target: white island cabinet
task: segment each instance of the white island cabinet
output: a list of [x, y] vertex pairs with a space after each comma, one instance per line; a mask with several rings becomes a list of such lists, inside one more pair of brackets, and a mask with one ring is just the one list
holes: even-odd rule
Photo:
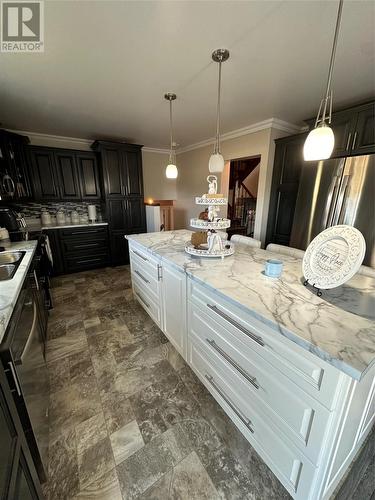
[[347, 289], [343, 286], [337, 300], [326, 301], [315, 296], [301, 284], [300, 262], [292, 257], [284, 257], [283, 280], [267, 280], [261, 274], [263, 262], [272, 255], [267, 251], [237, 246], [235, 255], [223, 261], [210, 262], [185, 256], [184, 245], [190, 234], [187, 230], [129, 236], [133, 290], [136, 298], [162, 330], [239, 429], [293, 497], [298, 500], [328, 500], [370, 431], [375, 421], [375, 321], [349, 312], [342, 306], [358, 299], [354, 292], [365, 290], [375, 296], [375, 280], [355, 278]]

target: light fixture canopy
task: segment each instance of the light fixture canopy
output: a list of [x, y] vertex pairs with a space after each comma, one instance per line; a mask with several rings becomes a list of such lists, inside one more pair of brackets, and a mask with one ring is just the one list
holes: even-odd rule
[[334, 146], [334, 134], [330, 126], [332, 117], [332, 105], [333, 95], [331, 86], [332, 84], [332, 77], [338, 38], [342, 14], [343, 0], [339, 0], [339, 4], [331, 56], [325, 95], [321, 101], [315, 123], [314, 129], [310, 131], [305, 141], [304, 148], [304, 159], [308, 161], [315, 161], [327, 159], [331, 156]]
[[170, 144], [169, 163], [166, 168], [165, 172], [167, 179], [174, 179], [178, 177], [178, 170], [176, 164], [175, 144], [173, 141], [173, 133], [172, 110], [172, 103], [177, 97], [175, 93], [168, 92], [164, 96], [164, 98], [169, 101], [170, 109]]
[[221, 64], [226, 61], [229, 57], [230, 53], [227, 49], [216, 49], [212, 54], [212, 59], [219, 64], [218, 79], [218, 86], [217, 109], [216, 132], [214, 151], [209, 160], [209, 172], [214, 174], [223, 172], [224, 166], [224, 159], [220, 151], [220, 114], [221, 92]]

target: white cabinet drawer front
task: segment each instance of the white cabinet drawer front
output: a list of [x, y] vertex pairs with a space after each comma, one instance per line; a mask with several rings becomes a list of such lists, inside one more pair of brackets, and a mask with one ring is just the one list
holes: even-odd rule
[[131, 267], [132, 274], [132, 278], [134, 276], [142, 282], [143, 286], [147, 291], [155, 296], [155, 300], [158, 301], [159, 299], [160, 281], [159, 281], [149, 273], [149, 271], [145, 266], [141, 266], [138, 261], [134, 259], [132, 263], [132, 269]]
[[228, 332], [225, 338], [216, 333], [216, 324], [194, 305], [191, 312], [190, 332], [191, 342], [199, 343], [201, 351], [206, 353], [207, 358], [212, 360], [215, 367], [220, 370], [223, 376], [231, 379], [245, 399], [253, 400], [262, 407], [262, 412], [266, 412], [275, 424], [310, 458], [313, 463], [317, 464], [329, 418], [330, 412], [261, 357], [239, 341]]
[[139, 266], [151, 276], [158, 281], [159, 273], [158, 267], [159, 261], [152, 256], [145, 250], [131, 243], [129, 249], [130, 262], [133, 267], [133, 263], [138, 263]]
[[188, 355], [190, 364], [201, 380], [237, 426], [265, 461], [291, 494], [297, 499], [304, 500], [308, 497], [308, 494], [316, 468], [291, 441], [276, 432], [266, 417], [257, 411], [255, 400], [250, 398], [245, 404], [237, 386], [233, 386], [220, 372], [211, 360], [207, 359], [206, 353], [201, 350], [199, 345], [189, 339], [189, 350]]
[[223, 335], [230, 332], [287, 376], [305, 391], [317, 399], [328, 408], [332, 408], [334, 404], [334, 397], [340, 374], [338, 370], [306, 351], [289, 340], [284, 338], [279, 333], [244, 311], [206, 288], [189, 280], [189, 300], [198, 306], [220, 325]]
[[151, 295], [143, 285], [138, 278], [133, 275], [132, 277], [133, 285], [133, 292], [135, 296], [138, 301], [154, 321], [159, 327], [161, 324], [161, 315], [160, 304], [154, 300], [154, 299]]

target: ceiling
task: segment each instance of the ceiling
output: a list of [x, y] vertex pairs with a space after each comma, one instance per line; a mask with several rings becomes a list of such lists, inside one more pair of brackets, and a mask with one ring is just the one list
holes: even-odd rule
[[[90, 139], [109, 138], [133, 141], [151, 147], [168, 147], [168, 104], [163, 97], [166, 90], [178, 93], [174, 105], [175, 139], [181, 147], [214, 137], [217, 75], [217, 65], [211, 61], [211, 52], [218, 47], [229, 48], [232, 57], [223, 66], [222, 111], [222, 132], [228, 132], [272, 117], [298, 124], [305, 118], [315, 115], [325, 86], [338, 2], [334, 1], [141, 1], [59, 1], [45, 0], [45, 52], [38, 54], [0, 54], [0, 123], [7, 128]], [[375, 2], [345, 0], [334, 75], [334, 105], [338, 108], [375, 96]]]

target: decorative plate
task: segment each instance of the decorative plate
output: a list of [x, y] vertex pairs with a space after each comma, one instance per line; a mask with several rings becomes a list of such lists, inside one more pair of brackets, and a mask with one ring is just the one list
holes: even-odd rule
[[230, 227], [231, 223], [232, 222], [228, 219], [224, 218], [218, 220], [210, 221], [203, 220], [201, 219], [194, 218], [190, 219], [190, 226], [194, 228], [203, 229], [225, 229]]
[[366, 246], [365, 240], [361, 232], [353, 227], [345, 225], [338, 225], [326, 229], [319, 234], [312, 240], [305, 253], [302, 265], [303, 273], [309, 284], [321, 289], [328, 289], [340, 286], [347, 281], [357, 272], [361, 265], [365, 254]]
[[[234, 246], [232, 245], [231, 244], [229, 248], [224, 248], [223, 251], [211, 252], [207, 251], [209, 250], [204, 248], [199, 248], [197, 249], [193, 246], [191, 242], [187, 242], [185, 246], [185, 251], [189, 254], [195, 256], [201, 257], [216, 258], [220, 257], [223, 258], [232, 255], [234, 252]], [[227, 246], [230, 243], [226, 243]]]
[[214, 206], [218, 206], [227, 205], [228, 201], [227, 198], [210, 198], [204, 196], [200, 197], [196, 197], [194, 202], [198, 205]]

